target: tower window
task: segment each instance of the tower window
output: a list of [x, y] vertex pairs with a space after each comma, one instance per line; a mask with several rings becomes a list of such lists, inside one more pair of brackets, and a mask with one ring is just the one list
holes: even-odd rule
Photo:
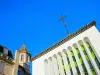
[[21, 55], [21, 61], [25, 60], [24, 59], [24, 55]]
[[26, 62], [28, 62], [28, 56], [26, 56]]

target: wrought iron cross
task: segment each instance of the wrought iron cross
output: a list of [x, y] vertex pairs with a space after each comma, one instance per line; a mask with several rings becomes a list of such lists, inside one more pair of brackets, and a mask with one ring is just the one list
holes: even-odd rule
[[61, 18], [57, 21], [60, 22], [58, 21], [62, 21], [65, 28], [68, 35], [69, 37], [70, 34], [66, 26], [65, 18], [69, 15], [62, 16], [61, 14]]

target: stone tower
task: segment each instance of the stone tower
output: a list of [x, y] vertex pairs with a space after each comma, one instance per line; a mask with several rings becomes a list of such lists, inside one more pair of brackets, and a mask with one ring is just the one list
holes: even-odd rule
[[25, 45], [23, 44], [19, 51], [20, 56], [19, 57], [19, 65], [23, 67], [27, 72], [30, 72], [30, 60], [31, 56], [29, 52], [28, 54], [28, 50], [27, 50]]

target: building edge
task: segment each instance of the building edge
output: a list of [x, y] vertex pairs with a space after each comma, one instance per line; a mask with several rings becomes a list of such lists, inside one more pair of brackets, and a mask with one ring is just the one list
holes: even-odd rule
[[48, 48], [42, 52], [31, 58], [31, 61], [33, 61], [44, 55], [49, 52], [61, 45], [75, 37], [83, 32], [88, 29], [92, 27], [92, 26], [96, 26], [96, 21], [92, 21], [92, 22], [88, 24], [82, 28], [72, 34], [71, 34], [67, 37], [57, 43], [52, 46]]

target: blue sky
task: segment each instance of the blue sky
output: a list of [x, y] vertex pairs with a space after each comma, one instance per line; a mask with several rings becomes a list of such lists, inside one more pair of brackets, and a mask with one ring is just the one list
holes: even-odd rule
[[12, 52], [14, 56], [15, 49], [20, 49], [20, 48], [24, 42], [24, 40], [26, 41], [25, 44], [26, 45], [28, 50], [31, 54], [33, 56], [34, 56], [41, 52], [52, 45], [61, 40], [67, 36], [66, 33], [65, 29], [62, 24], [62, 22], [57, 23], [57, 22], [59, 19], [61, 14], [65, 15], [68, 14], [68, 17], [65, 19], [67, 24], [67, 28], [68, 28], [70, 33], [72, 33], [76, 31], [87, 24], [94, 20], [97, 22], [97, 27], [99, 31], [100, 29], [100, 0], [0, 0], [0, 30], [1, 34], [0, 39], [0, 44], [5, 46], [9, 48]]

